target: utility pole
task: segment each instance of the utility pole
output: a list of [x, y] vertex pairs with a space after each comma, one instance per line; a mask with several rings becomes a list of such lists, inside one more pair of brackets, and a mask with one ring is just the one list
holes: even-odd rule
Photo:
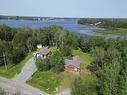
[[7, 65], [5, 53], [3, 53], [3, 56], [5, 67], [6, 72], [8, 68], [7, 69]]

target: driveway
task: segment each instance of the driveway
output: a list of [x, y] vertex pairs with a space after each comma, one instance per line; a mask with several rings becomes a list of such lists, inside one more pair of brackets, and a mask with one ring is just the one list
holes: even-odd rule
[[30, 79], [31, 79], [32, 76], [37, 70], [35, 63], [35, 62], [34, 58], [32, 58], [29, 60], [28, 61], [24, 66], [22, 69], [21, 73], [15, 76], [12, 80], [20, 81], [21, 82], [25, 82]]

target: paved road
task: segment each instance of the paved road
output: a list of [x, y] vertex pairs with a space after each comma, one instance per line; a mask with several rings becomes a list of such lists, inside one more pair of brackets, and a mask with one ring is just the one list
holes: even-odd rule
[[10, 80], [5, 78], [0, 77], [0, 87], [2, 87], [5, 91], [9, 92], [9, 95], [11, 95], [15, 93], [19, 93], [20, 91], [20, 95], [49, 95], [47, 94], [46, 93], [41, 91], [38, 89], [28, 85], [25, 83], [23, 83], [19, 81], [14, 80]]
[[[37, 70], [35, 63], [35, 61], [32, 57], [24, 66], [22, 69], [21, 73], [20, 73], [13, 78], [12, 79], [8, 79], [1, 77], [0, 78], [0, 87], [4, 89], [5, 91], [9, 92], [9, 95], [13, 95], [15, 93], [21, 93], [16, 95], [48, 95], [48, 94], [42, 91], [27, 84], [25, 82], [31, 78], [34, 72], [38, 71]], [[57, 95], [70, 95], [70, 91], [72, 90], [69, 89], [65, 89], [61, 91], [56, 94]]]
[[13, 95], [12, 94], [20, 92], [20, 95], [49, 95], [44, 92], [40, 91], [40, 90], [29, 85], [25, 83], [25, 82], [31, 78], [34, 72], [38, 71], [37, 70], [35, 63], [35, 61], [32, 57], [24, 66], [22, 69], [21, 73], [17, 75], [13, 78], [12, 79], [8, 79], [1, 77], [0, 78], [0, 87], [4, 89], [5, 91], [9, 92], [9, 95]]
[[38, 70], [37, 69], [36, 67], [34, 58], [32, 58], [29, 60], [28, 61], [24, 66], [20, 74], [16, 75], [12, 80], [17, 80], [21, 82], [25, 82], [31, 78], [33, 74], [34, 73]]

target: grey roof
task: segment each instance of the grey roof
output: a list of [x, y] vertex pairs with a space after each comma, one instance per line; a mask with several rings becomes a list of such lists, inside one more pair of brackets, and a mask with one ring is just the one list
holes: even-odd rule
[[79, 68], [80, 68], [80, 57], [78, 56], [76, 56], [71, 59], [65, 59], [65, 65], [63, 66], [67, 67], [71, 65], [76, 67]]
[[46, 55], [51, 51], [47, 48], [49, 47], [45, 47], [39, 51], [38, 54], [45, 55]]

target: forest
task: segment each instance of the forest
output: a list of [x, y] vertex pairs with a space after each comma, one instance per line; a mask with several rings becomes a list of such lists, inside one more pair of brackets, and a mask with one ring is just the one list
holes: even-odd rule
[[81, 18], [83, 19], [79, 19], [78, 23], [81, 24], [85, 24], [83, 25], [88, 24], [94, 25], [101, 28], [107, 28], [111, 29], [120, 28], [127, 28], [127, 19], [117, 19], [113, 18], [115, 19], [109, 18]]
[[[52, 68], [54, 69], [54, 72], [61, 72], [63, 69], [63, 56], [71, 56], [72, 54], [71, 50], [76, 49], [81, 49], [84, 53], [88, 53], [92, 55], [94, 58], [93, 62], [91, 62], [91, 65], [87, 67], [92, 73], [96, 75], [96, 83], [89, 83], [88, 85], [87, 81], [83, 81], [85, 80], [79, 76], [75, 81], [73, 85], [71, 94], [74, 95], [127, 95], [127, 41], [123, 39], [106, 39], [102, 37], [96, 36], [89, 37], [88, 39], [84, 39], [83, 37], [76, 36], [76, 35], [66, 30], [61, 27], [55, 26], [51, 26], [41, 29], [33, 29], [28, 27], [16, 28], [12, 28], [8, 26], [4, 25], [0, 25], [0, 65], [9, 64], [18, 64], [26, 55], [26, 54], [35, 50], [36, 50], [36, 45], [41, 43], [44, 46], [54, 46], [60, 49], [60, 51], [56, 52], [51, 58], [46, 60], [49, 64], [53, 59], [53, 62], [57, 63], [57, 65], [51, 64], [47, 66], [50, 68], [42, 68], [46, 64], [38, 64], [39, 68], [39, 70], [43, 71]], [[54, 59], [58, 58], [58, 61], [55, 60]]]
[[[1, 65], [6, 64], [18, 64], [26, 55], [28, 53], [36, 50], [36, 45], [38, 44], [42, 44], [44, 46], [55, 46], [60, 49], [63, 54], [64, 55], [68, 55], [69, 57], [71, 50], [71, 48], [76, 48], [78, 44], [77, 37], [77, 36], [70, 32], [66, 30], [61, 27], [53, 26], [47, 27], [49, 28], [37, 29], [32, 29], [27, 27], [17, 28], [10, 28], [10, 27], [5, 25], [1, 25], [0, 28], [0, 63]], [[64, 52], [65, 49], [68, 52]]]
[[[92, 83], [86, 86], [86, 85], [82, 78], [81, 80], [80, 78], [75, 82], [72, 94], [73, 95], [127, 95], [127, 74], [127, 42], [126, 40], [116, 39], [111, 39], [105, 40], [104, 38], [98, 37], [91, 37], [84, 41], [80, 41], [80, 45], [79, 47], [85, 52], [90, 53], [94, 56], [94, 60], [88, 68], [94, 73], [95, 73], [97, 78], [97, 82], [94, 89]], [[91, 92], [96, 91], [96, 94], [94, 92], [94, 94]]]

